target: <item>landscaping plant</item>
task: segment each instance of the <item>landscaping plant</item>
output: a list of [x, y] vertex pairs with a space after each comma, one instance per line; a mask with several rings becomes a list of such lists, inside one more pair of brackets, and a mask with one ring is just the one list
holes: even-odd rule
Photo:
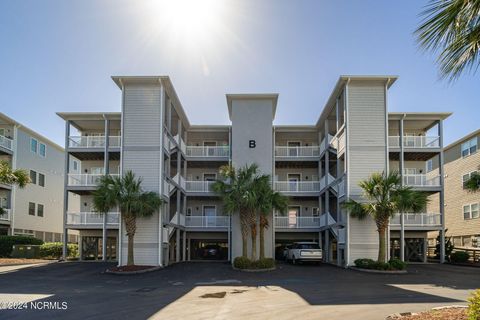
[[14, 245], [39, 245], [43, 244], [43, 241], [39, 239], [33, 237], [23, 236], [14, 236], [2, 235], [4, 236], [0, 236], [0, 257], [10, 257], [12, 252], [13, 246]]
[[469, 320], [479, 320], [480, 318], [480, 289], [477, 289], [468, 300], [469, 301], [468, 310], [468, 314]]

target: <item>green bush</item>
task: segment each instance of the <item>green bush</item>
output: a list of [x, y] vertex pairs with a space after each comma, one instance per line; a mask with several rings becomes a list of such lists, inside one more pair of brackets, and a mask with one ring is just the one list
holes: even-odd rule
[[240, 256], [241, 257], [236, 257], [234, 260], [234, 267], [240, 269], [246, 269], [250, 268], [252, 264], [251, 260], [246, 257]]
[[371, 259], [367, 259], [366, 258], [362, 259], [356, 259], [354, 262], [355, 266], [359, 268], [370, 269], [371, 269], [375, 261]]
[[407, 266], [407, 263], [400, 260], [400, 259], [392, 258], [388, 263], [390, 267], [391, 270], [405, 270]]
[[274, 268], [275, 266], [275, 260], [272, 258], [264, 258], [256, 261], [253, 261], [251, 264], [251, 269], [267, 269]]
[[454, 251], [450, 256], [450, 261], [454, 263], [464, 263], [468, 261], [470, 257], [470, 256], [467, 252], [463, 251]]
[[[40, 256], [44, 258], [49, 258], [58, 259], [62, 257], [63, 251], [63, 243], [61, 242], [48, 242], [40, 246]], [[73, 258], [78, 256], [78, 245], [76, 244], [68, 244], [67, 247], [67, 253], [68, 257]]]
[[468, 300], [469, 302], [468, 309], [467, 314], [468, 312], [468, 319], [471, 320], [476, 320], [480, 319], [480, 289], [477, 289]]
[[39, 239], [33, 237], [23, 236], [9, 236], [3, 235], [5, 236], [0, 236], [0, 257], [10, 257], [13, 247], [13, 245], [39, 245], [43, 244], [43, 241]]

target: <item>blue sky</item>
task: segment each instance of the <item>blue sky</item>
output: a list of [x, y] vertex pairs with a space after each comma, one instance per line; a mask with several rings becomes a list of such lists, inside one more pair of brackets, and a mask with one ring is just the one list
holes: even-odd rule
[[[445, 142], [449, 143], [478, 128], [480, 92], [479, 75], [466, 75], [453, 84], [439, 80], [434, 55], [419, 50], [412, 34], [419, 22], [418, 15], [426, 1], [291, 1], [285, 0], [225, 1], [215, 28], [198, 38], [176, 37], [165, 23], [165, 7], [148, 1], [91, 1], [0, 1], [0, 71], [0, 110], [63, 146], [64, 123], [54, 113], [58, 111], [120, 111], [120, 91], [110, 78], [111, 75], [169, 75], [192, 124], [219, 124], [228, 123], [225, 93], [276, 92], [280, 93], [275, 124], [314, 124], [340, 74], [399, 74], [399, 79], [390, 90], [389, 111], [451, 111], [455, 113], [445, 124]], [[183, 18], [175, 16], [177, 22]]]

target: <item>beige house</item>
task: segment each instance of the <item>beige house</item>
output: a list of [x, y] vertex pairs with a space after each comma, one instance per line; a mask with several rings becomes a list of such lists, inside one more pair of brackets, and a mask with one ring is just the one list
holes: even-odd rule
[[[473, 193], [465, 190], [463, 185], [469, 178], [471, 173], [480, 171], [480, 155], [478, 148], [480, 141], [480, 129], [456, 141], [447, 146], [444, 151], [445, 157], [444, 172], [445, 170], [445, 227], [448, 229], [447, 236], [452, 237], [455, 247], [464, 248], [480, 247], [480, 192]], [[428, 165], [434, 172], [437, 168], [434, 163]]]
[[[319, 118], [315, 123], [300, 125], [275, 125], [274, 121], [279, 94], [226, 94], [226, 103], [231, 123], [223, 125], [191, 124], [168, 76], [112, 77], [122, 94], [121, 111], [113, 113], [58, 113], [66, 122], [66, 164], [64, 229], [80, 231], [81, 259], [99, 259], [104, 257], [118, 260], [119, 265], [126, 264], [127, 240], [119, 213], [114, 210], [105, 217], [92, 210], [92, 194], [98, 179], [105, 174], [117, 175], [130, 170], [143, 179], [143, 189], [159, 193], [166, 202], [152, 217], [137, 219], [137, 232], [135, 236], [135, 263], [147, 265], [160, 265], [187, 260], [231, 260], [242, 254], [239, 215], [227, 215], [220, 199], [211, 189], [212, 183], [218, 178], [221, 165], [232, 164], [237, 167], [256, 162], [262, 172], [271, 175], [273, 188], [289, 197], [290, 205], [287, 212], [271, 212], [265, 248], [267, 258], [281, 256], [284, 246], [295, 241], [317, 241], [323, 249], [325, 261], [342, 266], [352, 265], [356, 258], [376, 258], [378, 251], [378, 237], [373, 219], [359, 221], [349, 216], [341, 204], [350, 198], [361, 199], [362, 191], [357, 184], [374, 172], [400, 170], [403, 183], [430, 194], [439, 194], [435, 207], [415, 215], [407, 213], [395, 216], [390, 223], [388, 255], [412, 261], [426, 260], [427, 236], [429, 231], [443, 232], [443, 181], [441, 173], [427, 174], [426, 167], [429, 160], [436, 157], [441, 171], [443, 151], [443, 121], [450, 113], [388, 113], [388, 91], [398, 77], [392, 76], [341, 76], [324, 106], [318, 106]], [[80, 208], [69, 202], [70, 194], [80, 197]]]

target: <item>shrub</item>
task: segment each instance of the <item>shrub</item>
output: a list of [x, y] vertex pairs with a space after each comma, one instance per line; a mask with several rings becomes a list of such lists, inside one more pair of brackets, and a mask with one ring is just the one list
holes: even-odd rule
[[[48, 242], [40, 246], [40, 256], [46, 258], [51, 258], [58, 259], [62, 256], [63, 252], [63, 243], [61, 242]], [[67, 253], [68, 257], [77, 257], [78, 255], [78, 245], [76, 244], [68, 244], [67, 247]]]
[[367, 259], [365, 258], [363, 259], [356, 259], [354, 262], [355, 266], [359, 268], [370, 269], [371, 269], [375, 262], [375, 261], [371, 259]]
[[450, 256], [450, 261], [454, 263], [464, 263], [468, 261], [470, 257], [468, 253], [464, 251], [454, 251]]
[[275, 267], [275, 260], [272, 258], [264, 258], [256, 261], [253, 261], [251, 264], [251, 268], [254, 269], [269, 269]]
[[391, 270], [405, 270], [407, 266], [407, 263], [400, 260], [400, 259], [392, 258], [388, 263], [390, 267]]
[[240, 256], [241, 257], [236, 257], [234, 260], [234, 267], [240, 269], [246, 269], [250, 268], [252, 264], [251, 260], [246, 257]]
[[43, 244], [43, 241], [39, 239], [33, 237], [23, 236], [0, 236], [0, 257], [10, 257], [13, 247], [13, 245], [39, 245]]
[[477, 289], [468, 300], [469, 302], [468, 309], [467, 314], [468, 312], [468, 319], [471, 320], [476, 320], [480, 319], [480, 289]]

